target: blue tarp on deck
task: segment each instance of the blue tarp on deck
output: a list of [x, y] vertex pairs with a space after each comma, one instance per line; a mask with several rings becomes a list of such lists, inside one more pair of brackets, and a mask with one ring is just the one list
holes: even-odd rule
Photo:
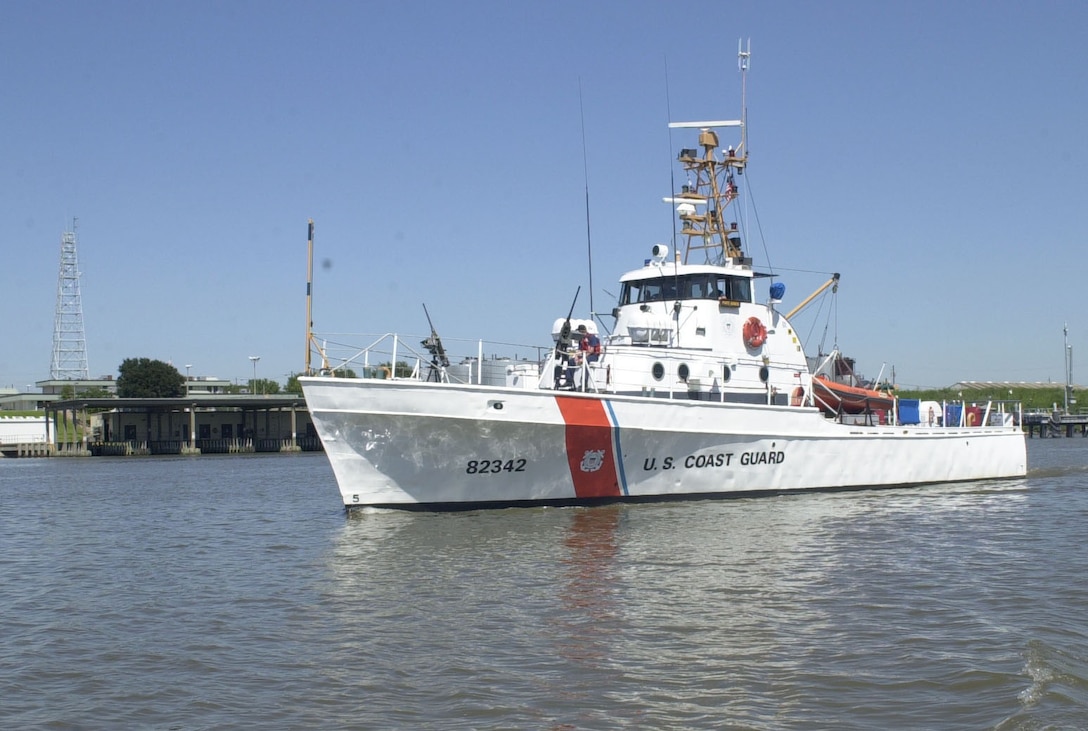
[[920, 399], [901, 399], [898, 400], [898, 408], [899, 420], [901, 424], [916, 424], [920, 423]]
[[959, 426], [961, 421], [962, 404], [947, 404], [945, 407], [945, 415], [944, 424], [947, 426]]

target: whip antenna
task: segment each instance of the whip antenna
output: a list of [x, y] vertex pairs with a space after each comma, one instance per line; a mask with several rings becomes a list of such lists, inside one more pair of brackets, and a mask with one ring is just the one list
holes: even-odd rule
[[590, 207], [588, 175], [587, 151], [584, 118], [584, 110], [582, 100], [582, 92], [581, 79], [579, 76], [579, 99], [583, 156], [583, 161], [585, 188], [585, 198], [587, 241], [587, 250], [589, 285], [589, 308], [591, 317], [596, 318], [596, 313], [594, 308], [593, 295], [592, 252], [590, 214]]

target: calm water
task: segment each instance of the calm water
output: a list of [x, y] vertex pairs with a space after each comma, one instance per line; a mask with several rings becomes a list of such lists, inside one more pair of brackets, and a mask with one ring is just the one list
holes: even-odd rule
[[1029, 441], [1030, 476], [1025, 480], [878, 492], [585, 509], [522, 509], [449, 514], [359, 513], [345, 516], [324, 455], [0, 460], [0, 727], [7, 729], [229, 729], [233, 728], [484, 729], [1088, 729], [1088, 597], [1084, 535], [1088, 516], [1088, 439]]

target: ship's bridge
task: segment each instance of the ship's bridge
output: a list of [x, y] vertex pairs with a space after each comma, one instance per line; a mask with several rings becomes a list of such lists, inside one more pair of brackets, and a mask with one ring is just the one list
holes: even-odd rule
[[[644, 272], [640, 278], [623, 278], [619, 300], [620, 306], [653, 302], [666, 302], [699, 299], [725, 300], [741, 303], [752, 303], [752, 276], [738, 276], [707, 267], [707, 271], [686, 271], [680, 274], [669, 273], [663, 268], [657, 276], [647, 277]], [[682, 267], [682, 270], [690, 270], [694, 267]]]

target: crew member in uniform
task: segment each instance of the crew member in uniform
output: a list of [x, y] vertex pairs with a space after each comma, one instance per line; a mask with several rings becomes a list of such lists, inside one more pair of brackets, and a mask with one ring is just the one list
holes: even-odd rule
[[[579, 362], [584, 362], [588, 364], [596, 363], [599, 360], [601, 352], [601, 346], [599, 337], [594, 333], [589, 333], [585, 324], [580, 324], [577, 329], [580, 336], [579, 343]], [[589, 389], [589, 381], [588, 371], [583, 371], [582, 391]]]

